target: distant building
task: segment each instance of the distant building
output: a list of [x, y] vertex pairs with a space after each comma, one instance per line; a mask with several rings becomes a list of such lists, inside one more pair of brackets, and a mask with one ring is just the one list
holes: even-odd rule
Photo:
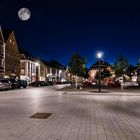
[[42, 61], [44, 60], [38, 60], [39, 65], [38, 69], [39, 67], [39, 72], [40, 74], [38, 78], [39, 81], [46, 81], [46, 66], [44, 62]]
[[3, 36], [5, 44], [5, 77], [9, 78], [9, 77], [13, 76], [18, 77], [20, 76], [20, 57], [18, 48], [15, 35], [13, 30], [2, 29]]
[[52, 80], [56, 82], [62, 82], [66, 81], [66, 67], [61, 64], [58, 62], [54, 60], [52, 60], [51, 62], [50, 60], [50, 65], [52, 69]]
[[5, 44], [2, 32], [2, 31], [0, 26], [0, 78], [3, 78], [5, 74]]
[[[95, 81], [95, 79], [96, 81], [95, 76], [99, 69], [99, 61], [98, 61], [92, 65], [89, 70], [89, 80], [91, 81]], [[101, 69], [105, 69], [109, 70], [113, 78], [115, 76], [114, 73], [114, 72], [111, 65], [107, 62], [102, 60], [101, 59], [100, 65], [101, 63]]]
[[49, 62], [46, 61], [44, 62], [46, 66], [46, 79], [47, 81], [58, 82], [65, 82], [67, 78], [66, 75], [66, 67], [61, 64], [57, 61], [55, 60], [53, 60]]
[[45, 60], [40, 59], [33, 57], [28, 53], [22, 49], [20, 48], [20, 78], [23, 79], [27, 80], [28, 82], [39, 81], [47, 81], [58, 82], [62, 82], [66, 80], [66, 72], [65, 67], [60, 64], [59, 62], [55, 61], [54, 60], [49, 62]]
[[36, 81], [37, 79], [40, 75], [39, 76], [39, 71], [37, 71], [37, 67], [38, 67], [39, 67], [39, 63], [38, 66], [37, 65], [36, 61], [35, 63], [35, 58], [25, 51], [23, 49], [19, 48], [20, 56], [20, 79], [27, 80], [29, 82]]

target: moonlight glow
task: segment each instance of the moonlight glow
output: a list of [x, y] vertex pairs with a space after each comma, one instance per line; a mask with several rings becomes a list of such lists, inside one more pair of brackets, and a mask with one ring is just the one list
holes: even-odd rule
[[31, 13], [29, 9], [27, 8], [21, 8], [18, 12], [18, 16], [21, 20], [25, 20], [24, 21], [29, 19], [31, 17]]

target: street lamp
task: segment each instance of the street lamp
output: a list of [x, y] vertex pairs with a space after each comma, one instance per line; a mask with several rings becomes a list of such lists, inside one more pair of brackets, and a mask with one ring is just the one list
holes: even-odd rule
[[34, 65], [39, 66], [39, 63], [37, 62], [34, 63], [36, 64]]
[[99, 92], [101, 92], [101, 59], [103, 55], [103, 51], [102, 53], [101, 51], [97, 53], [97, 57], [99, 61], [97, 62], [99, 62], [98, 67], [99, 65]]

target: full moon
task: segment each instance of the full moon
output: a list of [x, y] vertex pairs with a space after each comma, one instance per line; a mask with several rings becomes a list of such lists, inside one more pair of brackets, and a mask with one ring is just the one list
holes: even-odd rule
[[25, 20], [24, 21], [29, 19], [31, 17], [31, 13], [29, 9], [27, 8], [21, 8], [18, 12], [18, 16], [21, 20]]

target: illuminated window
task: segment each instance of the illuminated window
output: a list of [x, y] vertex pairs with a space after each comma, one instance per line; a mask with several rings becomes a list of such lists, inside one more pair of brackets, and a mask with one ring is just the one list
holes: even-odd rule
[[10, 39], [10, 43], [12, 43], [12, 39]]
[[25, 74], [25, 70], [23, 69], [21, 69], [21, 74], [24, 75]]
[[2, 63], [3, 68], [5, 65], [5, 60], [3, 58]]

